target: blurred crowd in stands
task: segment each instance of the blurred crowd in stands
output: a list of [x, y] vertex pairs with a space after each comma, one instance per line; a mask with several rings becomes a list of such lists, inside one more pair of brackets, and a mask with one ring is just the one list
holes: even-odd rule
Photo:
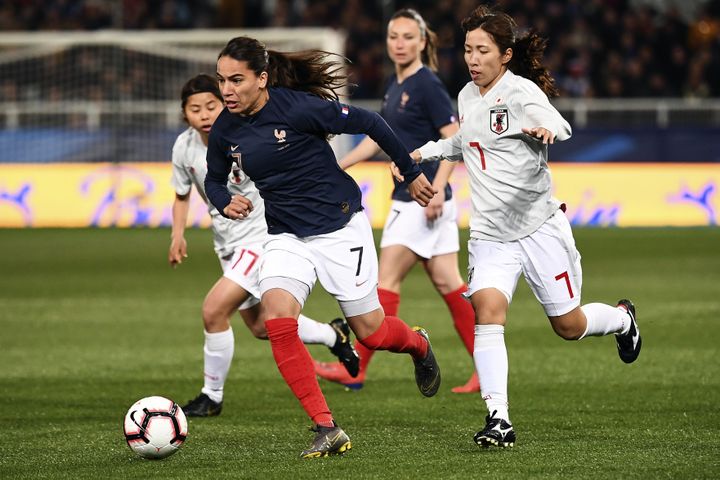
[[[720, 97], [720, 0], [502, 0], [491, 3], [515, 17], [521, 30], [533, 29], [549, 39], [545, 61], [552, 71], [563, 97]], [[144, 29], [233, 28], [242, 34], [242, 28], [316, 26], [330, 27], [347, 32], [346, 55], [352, 62], [353, 81], [358, 85], [353, 94], [354, 98], [380, 98], [391, 65], [386, 56], [384, 36], [387, 19], [398, 8], [413, 7], [423, 15], [439, 39], [440, 74], [453, 97], [469, 79], [462, 55], [463, 34], [459, 22], [481, 2], [464, 0], [419, 0], [415, 2], [379, 0], [106, 0], [3, 0], [0, 4], [0, 31]]]

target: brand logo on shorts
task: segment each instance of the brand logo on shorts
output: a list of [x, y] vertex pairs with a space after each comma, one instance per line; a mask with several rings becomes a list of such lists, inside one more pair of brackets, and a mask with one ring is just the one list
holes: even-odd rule
[[348, 203], [346, 202], [342, 202], [340, 206], [341, 207], [341, 211], [345, 214], [349, 213], [349, 209], [350, 207]]
[[496, 109], [490, 109], [490, 122], [491, 130], [495, 133], [499, 135], [507, 131], [509, 127], [508, 110], [507, 108], [500, 108]]

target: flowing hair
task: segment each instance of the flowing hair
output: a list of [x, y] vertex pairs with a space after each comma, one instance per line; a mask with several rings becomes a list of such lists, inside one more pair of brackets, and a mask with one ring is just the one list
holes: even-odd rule
[[477, 8], [467, 17], [462, 21], [461, 25], [464, 32], [468, 32], [480, 28], [489, 34], [498, 46], [502, 54], [508, 49], [512, 49], [513, 55], [507, 67], [513, 72], [527, 78], [534, 82], [549, 97], [558, 96], [558, 91], [555, 86], [555, 82], [546, 66], [542, 62], [544, 51], [547, 45], [547, 40], [541, 37], [534, 32], [528, 32], [516, 39], [517, 25], [511, 16], [501, 12], [495, 12], [483, 5]]
[[437, 34], [429, 28], [421, 15], [415, 10], [410, 8], [406, 8], [398, 11], [393, 14], [390, 21], [400, 18], [407, 18], [415, 21], [419, 26], [421, 37], [427, 41], [424, 49], [421, 54], [421, 58], [424, 64], [426, 64], [430, 70], [437, 72], [438, 68], [437, 49]]
[[246, 61], [249, 69], [259, 76], [263, 72], [268, 72], [268, 86], [278, 86], [307, 92], [329, 100], [339, 100], [339, 92], [346, 87], [351, 86], [345, 73], [344, 69], [347, 59], [337, 54], [321, 50], [308, 50], [297, 52], [282, 52], [271, 50], [267, 50], [264, 44], [253, 38], [244, 36], [231, 39], [217, 57], [228, 56], [238, 61]]

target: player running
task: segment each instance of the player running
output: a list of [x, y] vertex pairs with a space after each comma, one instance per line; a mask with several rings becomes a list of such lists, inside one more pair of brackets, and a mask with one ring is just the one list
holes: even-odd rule
[[428, 143], [412, 154], [415, 159], [463, 159], [470, 175], [472, 202], [469, 248], [468, 292], [476, 315], [474, 359], [488, 413], [485, 427], [473, 437], [479, 446], [513, 446], [516, 436], [508, 412], [508, 360], [504, 337], [507, 310], [521, 273], [542, 305], [555, 332], [564, 339], [571, 340], [614, 334], [621, 360], [626, 363], [634, 362], [640, 353], [641, 341], [632, 302], [621, 299], [616, 306], [594, 303], [580, 306], [582, 275], [580, 259], [563, 205], [551, 195], [551, 179], [548, 167], [548, 144], [570, 138], [571, 128], [546, 97], [556, 93], [552, 78], [541, 62], [545, 41], [535, 34], [520, 34], [511, 16], [480, 6], [462, 21], [462, 27], [466, 34], [464, 57], [472, 79], [458, 95], [461, 130], [451, 138]]
[[[421, 168], [438, 192], [426, 207], [422, 207], [411, 199], [405, 183], [395, 180], [390, 212], [386, 220], [380, 246], [378, 295], [385, 314], [396, 315], [399, 309], [401, 283], [416, 263], [421, 263], [432, 283], [447, 305], [455, 327], [468, 352], [472, 357], [474, 336], [474, 315], [471, 304], [461, 295], [467, 290], [458, 268], [459, 235], [457, 223], [457, 210], [448, 181], [455, 164], [447, 161], [435, 161], [422, 164]], [[395, 13], [388, 24], [387, 39], [387, 51], [395, 66], [395, 74], [389, 79], [380, 114], [407, 147], [412, 150], [431, 140], [450, 137], [458, 131], [458, 124], [448, 93], [435, 72], [437, 68], [436, 37], [419, 13], [411, 9], [402, 9]], [[352, 389], [362, 388], [366, 378], [367, 368], [374, 351], [355, 343], [360, 357], [360, 371], [355, 378], [340, 363], [315, 362], [316, 373], [322, 378], [342, 384]], [[343, 169], [379, 154], [380, 148], [371, 138], [367, 137], [339, 162]], [[465, 385], [452, 388], [455, 393], [472, 393], [481, 390], [475, 372]]]
[[[214, 416], [220, 414], [223, 404], [224, 386], [233, 357], [235, 341], [229, 318], [237, 311], [256, 338], [267, 339], [267, 332], [259, 317], [259, 302], [258, 271], [267, 230], [263, 213], [263, 202], [252, 182], [238, 169], [234, 169], [226, 179], [229, 190], [250, 198], [259, 214], [240, 222], [233, 221], [221, 216], [215, 207], [208, 205], [214, 238], [214, 246], [224, 274], [208, 292], [202, 307], [204, 330], [204, 385], [199, 395], [182, 407], [185, 415], [195, 417]], [[176, 193], [173, 208], [172, 232], [168, 260], [173, 267], [179, 265], [187, 255], [187, 245], [184, 235], [190, 204], [190, 192], [193, 185], [207, 204], [204, 185], [207, 168], [206, 159], [208, 135], [224, 104], [215, 78], [200, 74], [188, 80], [181, 90], [181, 104], [183, 115], [189, 127], [177, 137], [172, 152], [172, 184]], [[357, 373], [359, 359], [349, 339], [350, 330], [345, 320], [337, 319], [329, 324], [320, 323], [300, 314], [298, 321], [299, 336], [303, 342], [311, 344], [324, 344], [337, 356], [350, 373]]]
[[264, 200], [268, 231], [260, 273], [262, 313], [279, 371], [315, 425], [316, 436], [310, 447], [300, 454], [307, 458], [343, 453], [351, 446], [350, 438], [336, 424], [318, 384], [311, 357], [297, 335], [297, 317], [317, 279], [336, 300], [357, 337], [366, 347], [410, 354], [415, 364], [416, 383], [424, 396], [434, 396], [440, 384], [440, 373], [425, 330], [412, 331], [401, 319], [384, 315], [377, 296], [377, 261], [372, 231], [367, 216], [362, 212], [360, 188], [339, 166], [327, 139], [328, 134], [367, 133], [397, 162], [408, 180], [411, 196], [425, 206], [435, 193], [416, 163], [411, 160], [404, 147], [378, 114], [338, 103], [335, 90], [344, 86], [345, 77], [338, 73], [341, 66], [328, 58], [330, 54], [315, 50], [293, 53], [270, 52], [256, 39], [239, 37], [231, 40], [221, 52], [217, 64], [217, 74], [226, 108], [219, 116], [209, 137], [206, 191], [211, 202], [228, 218], [241, 219], [255, 215], [253, 202], [244, 196], [231, 194], [227, 187], [227, 175], [236, 167], [253, 180]]

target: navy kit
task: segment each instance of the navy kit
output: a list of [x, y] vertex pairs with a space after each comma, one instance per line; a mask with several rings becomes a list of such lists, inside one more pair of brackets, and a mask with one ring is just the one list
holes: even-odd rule
[[208, 168], [205, 184], [207, 196], [222, 214], [231, 198], [226, 186], [228, 175], [233, 169], [239, 169], [254, 182], [265, 202], [266, 217], [269, 234], [291, 233], [299, 237], [304, 237], [332, 232], [342, 228], [356, 212], [361, 210], [361, 193], [355, 181], [338, 166], [336, 158], [326, 138], [327, 134], [353, 133], [366, 133], [395, 160], [406, 179], [410, 182], [420, 175], [421, 169], [409, 156], [407, 147], [400, 142], [387, 124], [378, 114], [354, 107], [323, 99], [314, 95], [285, 88], [269, 88], [269, 101], [253, 116], [242, 116], [231, 113], [226, 109], [220, 114], [210, 133], [207, 158]]

